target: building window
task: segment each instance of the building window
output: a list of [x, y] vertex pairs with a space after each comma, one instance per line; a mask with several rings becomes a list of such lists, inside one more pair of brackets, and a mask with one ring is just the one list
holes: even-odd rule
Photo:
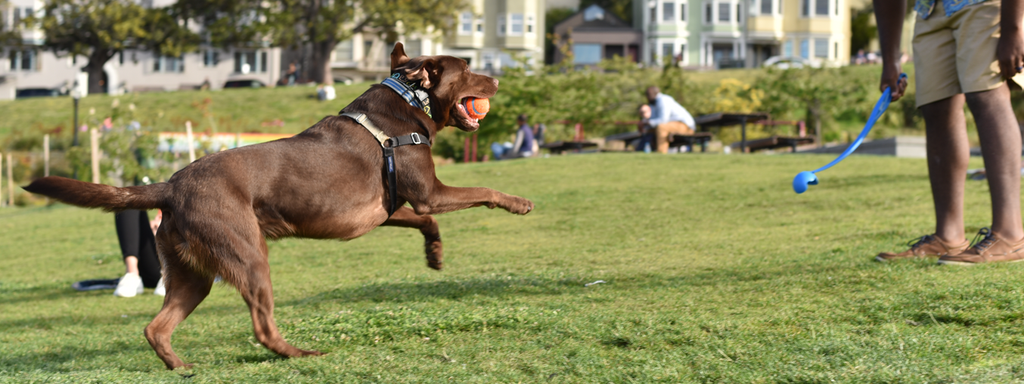
[[235, 52], [234, 56], [235, 56], [234, 72], [242, 74], [257, 73], [267, 73], [267, 56], [266, 52], [262, 52], [258, 56], [256, 51], [249, 51], [247, 52]]
[[783, 56], [786, 57], [793, 57], [793, 42], [790, 40], [788, 40], [783, 43]]
[[334, 52], [335, 57], [334, 61], [339, 62], [355, 62], [354, 58], [353, 49], [354, 45], [352, 40], [350, 39], [341, 42], [335, 47]]
[[810, 1], [812, 0], [801, 0], [801, 16], [805, 17], [810, 16], [810, 8], [811, 4]]
[[775, 0], [761, 0], [760, 13], [763, 15], [771, 15], [772, 13], [772, 9], [773, 1]]
[[649, 17], [650, 23], [654, 24], [657, 20], [657, 8], [654, 2], [652, 0], [651, 4], [652, 4], [650, 8], [649, 9]]
[[825, 16], [829, 15], [829, 8], [828, 10], [829, 0], [815, 0], [816, 6], [815, 14], [821, 16]]
[[9, 52], [10, 66], [10, 71], [37, 71], [37, 53], [33, 50], [12, 50]]
[[817, 58], [824, 58], [822, 59], [828, 58], [828, 39], [822, 38], [815, 38], [814, 41], [814, 56]]
[[527, 15], [526, 31], [529, 35], [530, 34], [534, 33], [534, 16], [532, 15]]
[[679, 4], [680, 21], [685, 22], [687, 18], [687, 4], [688, 3], [684, 2]]
[[833, 59], [834, 59], [838, 60], [838, 56], [839, 48], [838, 42], [834, 42], [834, 44]]
[[180, 73], [184, 71], [184, 63], [182, 57], [174, 57], [159, 55], [157, 55], [154, 60], [154, 66], [153, 68], [154, 72], [167, 73]]
[[118, 51], [118, 61], [119, 65], [124, 65], [124, 52], [122, 51]]
[[522, 35], [524, 28], [523, 23], [524, 21], [523, 14], [519, 14], [513, 13], [515, 14], [511, 14], [510, 29], [510, 35]]
[[809, 47], [810, 49], [809, 44], [810, 44], [809, 39], [802, 39], [800, 42], [800, 57], [805, 58], [803, 59], [808, 59], [810, 58]]
[[730, 12], [731, 8], [729, 3], [725, 2], [721, 2], [723, 3], [719, 3], [718, 10], [719, 14], [718, 15], [718, 22], [730, 22]]
[[498, 23], [497, 29], [499, 37], [500, 36], [504, 36], [506, 33], [506, 14], [499, 14], [497, 19]]
[[713, 19], [713, 11], [712, 4], [710, 3], [706, 3], [705, 6], [705, 23], [709, 24], [712, 23]]
[[837, 17], [839, 15], [840, 11], [840, 0], [835, 0], [834, 13]]
[[663, 62], [667, 60], [671, 60], [674, 56], [674, 44], [670, 43], [662, 43], [662, 54], [661, 58]]
[[203, 63], [204, 67], [216, 67], [219, 63], [219, 52], [215, 50], [211, 49], [207, 49], [203, 51]]
[[463, 12], [460, 16], [460, 22], [459, 35], [469, 35], [472, 31], [472, 26], [473, 16], [471, 12]]
[[686, 48], [686, 44], [683, 44], [680, 46], [679, 61], [685, 63], [687, 54]]
[[672, 1], [663, 3], [662, 16], [662, 20], [666, 22], [670, 22], [674, 21], [675, 17], [675, 5]]
[[484, 31], [484, 18], [480, 17], [476, 19], [476, 32], [479, 33], [483, 33]]
[[741, 3], [737, 3], [736, 8], [736, 16], [737, 14], [736, 21], [739, 22], [737, 23], [742, 22], [742, 5]]
[[413, 58], [418, 57], [422, 55], [422, 40], [417, 39], [415, 40], [408, 40], [405, 46], [405, 50], [408, 57]]
[[582, 64], [586, 65], [599, 63], [601, 59], [601, 44], [573, 44], [573, 64]]

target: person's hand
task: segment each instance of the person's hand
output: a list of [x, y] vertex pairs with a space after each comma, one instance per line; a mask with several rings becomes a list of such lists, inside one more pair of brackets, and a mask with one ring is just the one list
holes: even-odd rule
[[886, 88], [892, 88], [891, 101], [896, 101], [903, 96], [907, 87], [907, 79], [900, 79], [901, 69], [899, 63], [885, 63], [883, 66], [880, 88], [879, 88], [883, 93]]
[[1019, 32], [1014, 33], [1002, 33], [998, 41], [997, 48], [997, 57], [1001, 74], [1004, 79], [1008, 80], [1024, 70], [1024, 36]]

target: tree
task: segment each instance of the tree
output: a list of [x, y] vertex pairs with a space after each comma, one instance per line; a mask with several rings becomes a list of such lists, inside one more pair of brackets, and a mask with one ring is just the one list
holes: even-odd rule
[[148, 9], [131, 0], [50, 0], [45, 7], [43, 16], [39, 19], [32, 17], [26, 20], [28, 25], [39, 26], [45, 36], [42, 46], [58, 55], [87, 56], [88, 62], [83, 68], [89, 75], [89, 93], [102, 93], [103, 65], [117, 53], [128, 49], [149, 50], [169, 56], [178, 56], [195, 46], [197, 38], [164, 9]]
[[631, 24], [633, 23], [633, 0], [581, 0], [579, 9], [585, 9], [591, 5], [595, 4], [612, 13], [624, 21]]
[[458, 12], [467, 8], [467, 0], [371, 0], [355, 1], [333, 0], [278, 0], [267, 15], [274, 42], [282, 46], [310, 48], [312, 65], [307, 75], [316, 82], [329, 84], [333, 83], [329, 67], [330, 54], [336, 45], [356, 33], [376, 33], [390, 45], [397, 41], [400, 35], [435, 31], [442, 34], [450, 30]]

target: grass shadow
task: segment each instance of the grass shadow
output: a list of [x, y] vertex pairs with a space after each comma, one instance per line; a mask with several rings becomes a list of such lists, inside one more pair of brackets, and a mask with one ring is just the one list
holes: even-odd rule
[[330, 301], [351, 302], [392, 302], [396, 303], [430, 301], [442, 299], [457, 300], [470, 296], [504, 297], [534, 295], [558, 295], [570, 293], [572, 288], [578, 288], [583, 286], [582, 280], [573, 278], [551, 278], [539, 276], [513, 277], [498, 276], [473, 278], [458, 280], [445, 280], [421, 282], [404, 282], [374, 283], [352, 288], [341, 288], [315, 295], [307, 298], [280, 303], [278, 305], [304, 305]]

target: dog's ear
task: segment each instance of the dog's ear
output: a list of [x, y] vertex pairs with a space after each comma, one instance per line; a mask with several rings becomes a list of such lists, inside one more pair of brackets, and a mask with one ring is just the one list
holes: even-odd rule
[[438, 74], [436, 61], [432, 59], [424, 59], [417, 68], [413, 68], [405, 69], [405, 77], [410, 80], [420, 80], [420, 86], [429, 90], [433, 85], [433, 83], [430, 79], [431, 75], [437, 76]]
[[404, 50], [404, 45], [400, 42], [396, 42], [396, 43], [390, 56], [391, 60], [391, 71], [394, 71], [395, 69], [404, 65], [410, 61], [410, 58], [406, 54]]

